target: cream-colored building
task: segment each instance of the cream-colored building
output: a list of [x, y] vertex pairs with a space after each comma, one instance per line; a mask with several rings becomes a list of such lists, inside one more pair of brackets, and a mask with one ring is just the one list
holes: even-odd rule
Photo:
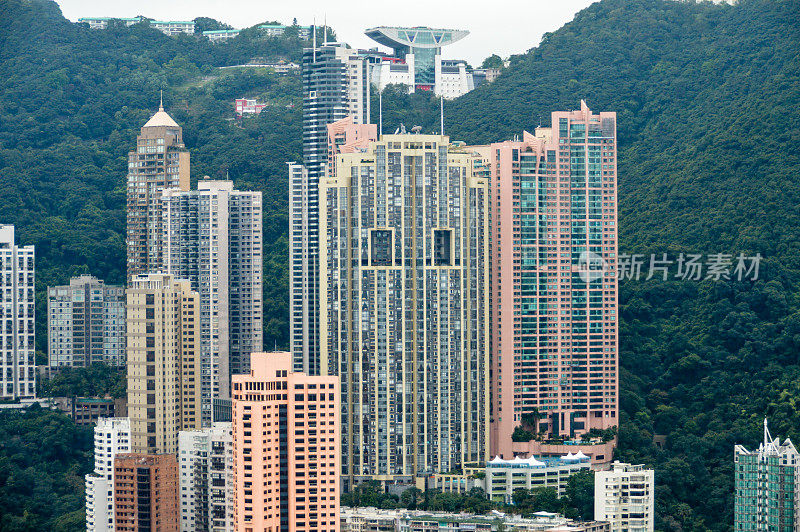
[[445, 135], [391, 134], [334, 156], [335, 170], [320, 181], [320, 289], [321, 371], [340, 377], [342, 392], [342, 463], [345, 490], [366, 479], [422, 485], [422, 478], [487, 461], [488, 411], [488, 180], [477, 170], [481, 160], [471, 152], [451, 143]]
[[643, 465], [634, 465], [615, 461], [612, 465], [612, 469], [607, 471], [599, 471], [595, 473], [595, 520], [609, 522], [611, 532], [652, 532], [654, 528], [654, 469], [645, 469]]
[[133, 453], [176, 453], [178, 449], [178, 431], [200, 428], [200, 357], [199, 294], [191, 290], [188, 280], [176, 280], [166, 274], [148, 274], [134, 277], [127, 292], [127, 353], [128, 409], [131, 422], [131, 447]]

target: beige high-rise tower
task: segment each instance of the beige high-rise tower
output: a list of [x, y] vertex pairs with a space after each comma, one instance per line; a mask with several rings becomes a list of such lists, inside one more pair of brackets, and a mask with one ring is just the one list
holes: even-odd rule
[[199, 293], [191, 291], [189, 281], [177, 280], [166, 274], [150, 274], [133, 277], [127, 292], [127, 322], [128, 406], [131, 423], [131, 450], [136, 453], [177, 453], [178, 431], [200, 428], [200, 356]]
[[421, 482], [423, 477], [481, 463], [487, 460], [489, 359], [488, 317], [489, 187], [480, 156], [451, 143], [446, 135], [394, 134], [335, 155], [336, 171], [320, 181], [320, 329], [322, 372], [340, 377], [342, 394], [342, 455], [344, 490], [369, 478], [398, 483]]
[[189, 153], [182, 141], [182, 128], [164, 111], [163, 105], [142, 128], [137, 140], [137, 149], [129, 153], [128, 160], [127, 193], [127, 273], [128, 283], [136, 275], [162, 270], [161, 196], [164, 190], [174, 188], [185, 191], [189, 189]]

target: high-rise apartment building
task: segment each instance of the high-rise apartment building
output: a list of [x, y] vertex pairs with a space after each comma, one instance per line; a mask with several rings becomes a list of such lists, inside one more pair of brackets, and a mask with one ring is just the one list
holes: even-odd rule
[[270, 531], [312, 532], [333, 532], [339, 530], [340, 461], [339, 456], [339, 381], [334, 376], [309, 376], [293, 371], [291, 353], [253, 353], [250, 375], [233, 376], [234, 518], [234, 531], [239, 532]]
[[552, 113], [552, 128], [537, 128], [535, 136], [525, 132], [521, 141], [504, 142], [477, 148], [484, 155], [491, 178], [492, 230], [491, 271], [492, 311], [492, 453], [513, 459], [511, 435], [525, 417], [539, 432], [570, 437], [592, 430], [614, 427], [618, 422], [618, 346], [616, 258], [617, 254], [617, 223], [616, 116], [613, 112], [592, 113], [583, 101], [579, 111]]
[[35, 283], [34, 245], [19, 247], [15, 244], [15, 229], [13, 225], [0, 225], [0, 399], [32, 398], [36, 396], [35, 337], [35, 297], [34, 293]]
[[614, 461], [611, 470], [595, 472], [595, 489], [594, 520], [610, 522], [610, 532], [654, 532], [654, 470], [645, 468], [641, 465], [633, 465]]
[[114, 509], [115, 515], [114, 532], [179, 532], [178, 494], [178, 469], [175, 454], [131, 454], [119, 454], [114, 460]]
[[779, 438], [772, 438], [765, 418], [764, 423], [764, 438], [758, 449], [750, 451], [741, 445], [736, 445], [734, 450], [735, 476], [734, 526], [736, 532], [756, 531], [763, 532], [797, 532], [800, 528], [800, 454], [788, 437], [782, 444]]
[[164, 270], [175, 278], [188, 279], [200, 296], [202, 419], [204, 426], [210, 426], [212, 419], [212, 398], [230, 399], [230, 374], [247, 373], [250, 353], [263, 350], [262, 279], [262, 192], [246, 192], [235, 190], [231, 181], [200, 180], [195, 191], [165, 190], [162, 197], [163, 245]]
[[323, 371], [340, 377], [342, 390], [342, 459], [345, 490], [360, 481], [374, 478], [397, 482], [420, 482], [423, 476], [451, 471], [471, 463], [483, 463], [488, 457], [489, 300], [489, 187], [479, 156], [450, 143], [447, 136], [398, 133], [384, 136], [364, 149], [336, 155], [336, 169], [320, 183], [321, 216], [320, 269], [321, 362]]
[[128, 154], [127, 197], [127, 274], [129, 282], [136, 275], [163, 271], [162, 246], [162, 219], [161, 196], [164, 190], [176, 188], [182, 190], [189, 190], [189, 153], [183, 144], [182, 129], [161, 107], [142, 128], [137, 140], [137, 149]]
[[87, 532], [114, 532], [114, 500], [113, 491], [114, 469], [114, 461], [117, 455], [124, 453], [130, 453], [130, 422], [128, 418], [103, 418], [98, 420], [94, 430], [94, 471], [85, 476], [86, 512], [86, 518]]
[[61, 366], [84, 367], [99, 362], [114, 366], [124, 365], [126, 360], [125, 349], [125, 290], [123, 286], [105, 285], [104, 281], [89, 275], [84, 275], [70, 279], [69, 285], [48, 287], [48, 365], [52, 368]]
[[319, 351], [319, 182], [324, 173], [328, 155], [328, 125], [351, 116], [355, 124], [368, 124], [370, 115], [370, 68], [377, 55], [352, 49], [341, 43], [323, 43], [322, 46], [304, 49], [302, 67], [303, 93], [303, 164], [289, 163], [290, 207], [289, 215], [290, 281], [290, 345], [296, 371], [302, 371], [310, 375], [320, 375]]
[[198, 430], [184, 431], [179, 432], [179, 450], [178, 455], [180, 482], [179, 490], [180, 528], [181, 532], [227, 532], [233, 529], [233, 462], [232, 429], [231, 422], [215, 423], [210, 427]]
[[191, 290], [189, 280], [176, 280], [165, 274], [150, 274], [133, 277], [127, 292], [127, 359], [128, 407], [131, 424], [132, 452], [145, 454], [176, 453], [178, 445], [178, 431], [200, 428], [200, 358], [199, 354], [200, 336], [200, 298], [198, 293]]

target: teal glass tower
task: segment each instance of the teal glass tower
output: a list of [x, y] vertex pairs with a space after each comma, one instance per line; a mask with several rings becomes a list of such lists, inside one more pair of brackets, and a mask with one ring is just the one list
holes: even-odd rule
[[800, 455], [789, 438], [782, 443], [779, 438], [771, 438], [765, 418], [764, 423], [764, 439], [757, 450], [749, 451], [741, 445], [736, 445], [734, 453], [735, 469], [734, 531], [738, 532], [753, 531], [762, 532], [796, 532], [800, 526]]

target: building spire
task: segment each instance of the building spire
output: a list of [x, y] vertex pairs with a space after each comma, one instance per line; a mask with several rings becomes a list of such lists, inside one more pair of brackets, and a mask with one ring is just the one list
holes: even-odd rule
[[163, 90], [164, 89], [160, 90], [160, 98], [159, 111], [163, 111]]
[[772, 439], [768, 429], [768, 420], [765, 416], [764, 421], [764, 443], [765, 447], [770, 443]]

